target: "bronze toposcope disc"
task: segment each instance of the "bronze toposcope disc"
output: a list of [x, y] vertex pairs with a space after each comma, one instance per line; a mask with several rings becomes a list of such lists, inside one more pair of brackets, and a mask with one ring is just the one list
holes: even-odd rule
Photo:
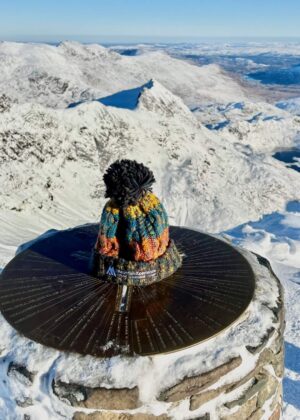
[[102, 357], [106, 357], [119, 354], [134, 355], [151, 355], [175, 351], [196, 344], [217, 334], [238, 319], [248, 306], [253, 296], [255, 284], [254, 274], [247, 260], [234, 248], [228, 244], [209, 235], [185, 228], [171, 227], [171, 236], [175, 241], [179, 250], [184, 254], [183, 265], [174, 275], [157, 283], [142, 287], [134, 286], [124, 286], [108, 283], [91, 276], [89, 269], [91, 252], [97, 236], [99, 225], [93, 224], [55, 233], [38, 241], [19, 254], [6, 266], [1, 275], [0, 286], [0, 308], [7, 321], [18, 331], [27, 337], [45, 345], [61, 350]]

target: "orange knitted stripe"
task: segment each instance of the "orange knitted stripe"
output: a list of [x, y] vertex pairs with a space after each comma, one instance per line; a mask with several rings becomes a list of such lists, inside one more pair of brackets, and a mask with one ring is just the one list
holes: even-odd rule
[[119, 243], [116, 237], [112, 238], [108, 238], [104, 235], [99, 235], [97, 241], [96, 248], [100, 253], [108, 256], [117, 257], [119, 253]]
[[133, 257], [135, 261], [148, 261], [156, 259], [164, 253], [169, 243], [169, 228], [166, 228], [163, 232], [161, 236], [157, 238], [144, 238], [141, 242], [137, 242], [133, 241], [129, 245], [134, 252], [134, 257]]

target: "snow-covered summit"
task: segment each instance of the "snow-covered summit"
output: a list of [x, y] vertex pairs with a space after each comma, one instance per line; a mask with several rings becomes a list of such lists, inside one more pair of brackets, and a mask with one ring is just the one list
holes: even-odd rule
[[[180, 98], [172, 93], [156, 80], [155, 79], [151, 79], [143, 85], [129, 89], [117, 92], [111, 95], [97, 99], [97, 101], [107, 106], [132, 110], [143, 110], [156, 112], [158, 114], [166, 116], [171, 116], [175, 115], [179, 118], [184, 117], [189, 118], [193, 118], [189, 109]], [[73, 108], [86, 102], [91, 102], [89, 101], [81, 101], [81, 102], [70, 104], [68, 108]]]
[[191, 113], [189, 109], [183, 102], [180, 98], [172, 93], [156, 80], [152, 78], [148, 83], [144, 85], [139, 95], [138, 100], [137, 108], [141, 110], [145, 110], [155, 112], [159, 115], [167, 117], [176, 115], [179, 118], [185, 117], [186, 118], [191, 118]]
[[[102, 98], [96, 99], [99, 102], [107, 106], [126, 109], [134, 110], [138, 107], [139, 103], [139, 99], [141, 95], [145, 89], [152, 89], [154, 85], [153, 80], [151, 80], [141, 86], [135, 87], [131, 89], [122, 90]], [[69, 104], [68, 108], [72, 108], [82, 104], [89, 101], [79, 101], [81, 102]]]
[[58, 52], [69, 57], [78, 58], [79, 61], [84, 60], [88, 61], [92, 61], [96, 58], [111, 59], [119, 59], [120, 55], [112, 50], [105, 47], [99, 44], [83, 44], [78, 42], [72, 41], [65, 41], [60, 43], [57, 47]]
[[[97, 101], [107, 106], [132, 110], [143, 110], [152, 111], [165, 116], [171, 116], [176, 114], [177, 118], [184, 116], [190, 118], [192, 117], [189, 109], [178, 96], [173, 94], [155, 79], [151, 79], [143, 85], [129, 89], [117, 92], [111, 95], [97, 99]], [[68, 108], [73, 108], [84, 103], [90, 101], [81, 101], [81, 102], [70, 104]]]
[[0, 91], [13, 99], [22, 103], [29, 101], [52, 107], [64, 107], [72, 103], [104, 97], [119, 91], [130, 89], [143, 84], [148, 80], [154, 78], [172, 92], [181, 97], [188, 106], [195, 106], [199, 104], [218, 100], [227, 101], [239, 99], [246, 99], [251, 94], [218, 66], [214, 65], [200, 67], [172, 57], [163, 52], [150, 52], [136, 56], [123, 56], [114, 51], [95, 44], [85, 45], [74, 42], [65, 42], [57, 46], [41, 44], [29, 44], [2, 42], [0, 46], [0, 65], [1, 69], [0, 86]]
[[134, 112], [130, 109], [108, 106], [96, 101], [84, 103], [77, 107], [63, 110], [55, 110], [35, 104], [15, 104], [8, 110], [2, 113], [0, 123], [1, 199], [0, 210], [6, 214], [2, 221], [11, 215], [20, 220], [28, 214], [36, 214], [38, 218], [51, 217], [55, 221], [53, 227], [57, 227], [56, 214], [62, 215], [58, 218], [59, 226], [63, 223], [65, 215], [72, 219], [74, 224], [97, 219], [103, 202], [103, 187], [101, 179], [104, 170], [114, 159], [126, 157], [144, 162], [152, 168], [158, 180], [156, 190], [168, 208], [172, 223], [203, 228], [213, 231], [222, 230], [247, 220], [257, 218], [262, 211], [271, 211], [282, 208], [287, 201], [296, 198], [299, 182], [299, 174], [288, 170], [279, 162], [272, 158], [255, 152], [249, 147], [236, 144], [221, 137], [217, 133], [204, 127], [182, 101], [153, 79], [140, 90], [137, 107]]

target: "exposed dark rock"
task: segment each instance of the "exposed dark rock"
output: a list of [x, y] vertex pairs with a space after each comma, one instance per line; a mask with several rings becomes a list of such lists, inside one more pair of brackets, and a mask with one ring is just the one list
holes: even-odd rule
[[267, 331], [267, 332], [261, 339], [261, 341], [259, 345], [255, 346], [246, 346], [246, 349], [253, 354], [257, 354], [259, 352], [264, 348], [266, 344], [273, 335], [275, 331], [275, 330], [274, 326]]
[[2, 113], [10, 110], [11, 106], [15, 101], [14, 102], [11, 98], [4, 94], [3, 93], [0, 97], [0, 113]]
[[33, 382], [35, 375], [35, 373], [31, 372], [23, 365], [18, 364], [14, 362], [10, 362], [10, 363], [8, 367], [7, 375], [10, 377], [14, 377], [16, 378], [25, 385], [30, 386]]
[[21, 400], [17, 399], [16, 402], [17, 405], [23, 408], [29, 407], [29, 406], [33, 405], [33, 402], [31, 398], [27, 397], [25, 397], [25, 398]]
[[52, 388], [54, 393], [59, 399], [64, 400], [73, 406], [78, 404], [79, 401], [83, 401], [87, 399], [87, 388], [83, 386], [75, 384], [69, 384], [59, 381], [53, 381], [52, 384]]

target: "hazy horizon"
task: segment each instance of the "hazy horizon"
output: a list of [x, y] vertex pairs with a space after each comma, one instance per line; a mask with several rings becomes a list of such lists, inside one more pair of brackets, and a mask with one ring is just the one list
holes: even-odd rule
[[187, 0], [183, 2], [179, 0], [166, 0], [162, 2], [158, 0], [145, 0], [141, 3], [137, 0], [114, 0], [106, 1], [88, 0], [84, 3], [78, 0], [72, 0], [45, 2], [14, 0], [2, 0], [0, 7], [0, 39], [55, 42], [68, 38], [74, 38], [83, 42], [95, 41], [102, 42], [123, 41], [137, 39], [141, 41], [150, 40], [182, 39], [187, 40], [215, 37], [229, 38], [234, 37], [244, 38], [251, 37], [280, 37], [296, 38], [300, 37], [299, 17], [300, 13], [300, 2], [296, 0], [267, 0], [263, 2], [256, 0], [249, 2], [238, 2], [234, 0], [220, 0], [216, 1], [208, 0]]
[[103, 36], [91, 35], [87, 36], [77, 35], [73, 35], [41, 36], [13, 36], [2, 37], [0, 34], [0, 42], [40, 43], [57, 44], [62, 42], [71, 41], [79, 42], [84, 44], [95, 43], [111, 45], [116, 44], [140, 44], [138, 43], [149, 44], [157, 43], [166, 44], [178, 44], [183, 43], [192, 44], [196, 43], [223, 42], [278, 42], [282, 41], [287, 42], [300, 42], [300, 36], [250, 36], [214, 36], [184, 37], [168, 36], [162, 37], [129, 36], [123, 35], [109, 36], [101, 35]]

